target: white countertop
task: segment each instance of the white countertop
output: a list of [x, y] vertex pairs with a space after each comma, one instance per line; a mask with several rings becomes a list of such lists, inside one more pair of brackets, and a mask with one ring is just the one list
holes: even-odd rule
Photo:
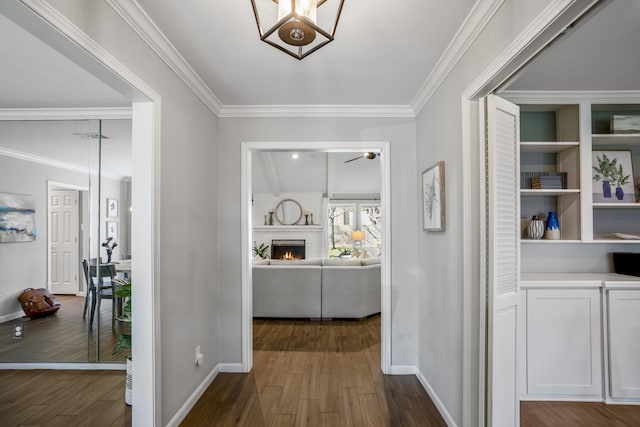
[[597, 288], [604, 287], [608, 289], [640, 289], [640, 277], [631, 276], [614, 273], [522, 273], [520, 282], [521, 288]]

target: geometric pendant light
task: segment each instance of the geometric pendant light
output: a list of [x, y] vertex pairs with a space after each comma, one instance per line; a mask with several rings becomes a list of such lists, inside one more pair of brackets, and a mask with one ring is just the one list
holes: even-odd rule
[[[336, 29], [343, 6], [345, 0], [251, 0], [252, 6], [261, 40], [299, 60], [316, 51], [327, 44], [333, 41]], [[264, 31], [261, 24], [261, 16], [263, 21], [271, 25], [268, 30]]]

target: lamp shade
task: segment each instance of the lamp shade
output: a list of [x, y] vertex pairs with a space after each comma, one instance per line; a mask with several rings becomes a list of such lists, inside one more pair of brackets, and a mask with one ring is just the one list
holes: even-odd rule
[[365, 232], [362, 230], [356, 230], [351, 233], [351, 237], [352, 241], [363, 241], [365, 238]]

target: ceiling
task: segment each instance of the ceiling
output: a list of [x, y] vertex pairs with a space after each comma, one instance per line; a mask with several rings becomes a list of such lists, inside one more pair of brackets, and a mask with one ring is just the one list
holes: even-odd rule
[[[369, 0], [345, 0], [334, 41], [301, 61], [293, 58], [260, 41], [250, 0], [179, 2], [172, 0], [138, 0], [139, 4], [222, 103], [228, 105], [410, 105], [412, 101], [472, 8], [476, 0], [450, 0], [445, 3], [437, 0], [408, 0], [388, 2], [376, 2]], [[255, 0], [271, 4], [274, 18], [278, 7], [272, 0]]]
[[[37, 161], [57, 165], [63, 168], [88, 173], [90, 168], [97, 169], [97, 153], [98, 145], [97, 137], [98, 129], [98, 120], [24, 121], [11, 121], [0, 121], [0, 154], [7, 153], [14, 157], [35, 159]], [[102, 139], [102, 150], [101, 159], [103, 176], [116, 179], [131, 177], [131, 120], [102, 120], [102, 134], [109, 139]]]
[[572, 29], [550, 46], [525, 68], [523, 72], [506, 87], [506, 90], [592, 91], [640, 90], [640, 50], [637, 45], [640, 41], [640, 0], [616, 0], [605, 3], [604, 7], [581, 21]]
[[0, 41], [0, 58], [2, 58], [2, 79], [0, 79], [0, 108], [55, 108], [124, 107], [132, 105], [130, 101], [87, 71], [0, 13]]
[[[331, 197], [346, 197], [354, 195], [375, 195], [379, 196], [381, 183], [380, 166], [380, 156], [370, 159], [364, 158], [362, 152], [350, 153], [303, 152], [283, 151], [275, 152], [255, 152], [252, 158], [252, 192], [257, 193], [269, 193], [278, 196], [284, 193], [312, 192], [326, 194]], [[358, 161], [344, 162], [357, 157]]]

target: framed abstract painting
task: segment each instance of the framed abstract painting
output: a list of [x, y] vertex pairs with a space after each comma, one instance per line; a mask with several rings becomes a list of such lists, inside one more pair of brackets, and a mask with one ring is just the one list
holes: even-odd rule
[[423, 171], [422, 176], [423, 229], [427, 231], [445, 231], [446, 220], [445, 211], [445, 166], [444, 161], [440, 161], [433, 166]]

